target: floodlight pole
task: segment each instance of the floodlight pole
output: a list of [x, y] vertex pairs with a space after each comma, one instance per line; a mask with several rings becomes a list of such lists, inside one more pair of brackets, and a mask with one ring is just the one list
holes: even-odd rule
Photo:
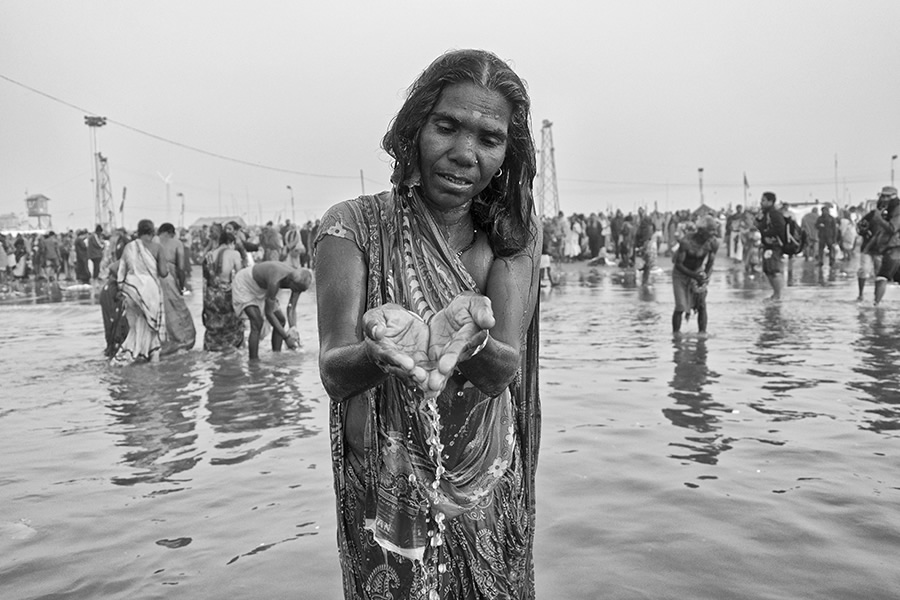
[[106, 125], [106, 117], [94, 116], [84, 116], [84, 122], [91, 130], [91, 152], [94, 176], [93, 183], [95, 202], [95, 224], [99, 224], [103, 223], [101, 195], [100, 168], [100, 156], [97, 144], [96, 129]]
[[291, 201], [292, 213], [291, 211], [292, 217], [292, 223], [296, 224], [295, 206], [294, 199], [293, 189], [292, 189], [291, 185], [286, 185], [287, 189], [290, 190]]

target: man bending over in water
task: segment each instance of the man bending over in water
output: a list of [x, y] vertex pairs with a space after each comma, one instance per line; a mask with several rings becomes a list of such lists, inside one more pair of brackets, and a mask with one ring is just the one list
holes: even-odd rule
[[[238, 271], [232, 281], [232, 303], [236, 315], [246, 314], [250, 321], [251, 331], [249, 338], [249, 356], [252, 361], [259, 358], [259, 340], [267, 334], [267, 324], [272, 326], [272, 349], [277, 353], [285, 342], [291, 350], [299, 346], [299, 337], [296, 332], [296, 306], [300, 293], [308, 289], [312, 280], [312, 274], [308, 269], [291, 267], [284, 263], [272, 261], [265, 261]], [[280, 289], [290, 289], [291, 293], [286, 317], [279, 304], [277, 296]]]
[[672, 277], [675, 300], [675, 307], [672, 318], [673, 333], [679, 334], [683, 315], [689, 316], [692, 309], [696, 310], [699, 333], [705, 333], [708, 319], [706, 303], [707, 285], [719, 246], [717, 238], [718, 224], [712, 216], [701, 218], [695, 231], [686, 235], [680, 242], [674, 258], [674, 265]]

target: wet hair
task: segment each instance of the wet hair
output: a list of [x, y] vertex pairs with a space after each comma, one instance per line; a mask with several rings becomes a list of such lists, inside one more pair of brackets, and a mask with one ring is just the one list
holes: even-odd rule
[[218, 237], [218, 241], [219, 245], [225, 245], [235, 243], [235, 238], [234, 233], [222, 230]]
[[487, 232], [494, 251], [498, 256], [510, 256], [524, 249], [533, 233], [531, 229], [531, 216], [534, 210], [532, 187], [536, 172], [535, 147], [530, 125], [530, 101], [525, 84], [506, 62], [488, 51], [470, 49], [450, 51], [439, 57], [426, 68], [408, 90], [407, 97], [382, 140], [382, 147], [394, 160], [392, 181], [400, 194], [407, 194], [412, 176], [417, 172], [419, 159], [418, 146], [420, 132], [446, 87], [462, 83], [471, 83], [498, 94], [508, 102], [511, 108], [506, 155], [501, 166], [502, 174], [493, 178], [473, 204], [473, 217], [477, 225]]
[[762, 193], [762, 198], [773, 203], [777, 202], [776, 201], [776, 196], [775, 192], [767, 191]]
[[157, 231], [161, 234], [164, 233], [169, 233], [174, 236], [176, 232], [174, 225], [168, 222], [165, 222], [160, 225]]
[[103, 226], [99, 224], [97, 224], [95, 228], [95, 233], [99, 234], [103, 233]]
[[137, 231], [137, 236], [148, 235], [153, 235], [155, 231], [154, 223], [148, 219], [143, 219], [138, 222]]

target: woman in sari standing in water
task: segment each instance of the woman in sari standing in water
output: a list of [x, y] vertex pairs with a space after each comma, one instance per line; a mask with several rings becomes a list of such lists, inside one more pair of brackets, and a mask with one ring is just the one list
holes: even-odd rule
[[138, 360], [158, 361], [162, 344], [166, 339], [165, 313], [163, 295], [160, 280], [168, 275], [167, 265], [161, 246], [152, 240], [156, 231], [152, 221], [145, 219], [138, 222], [137, 238], [126, 245], [119, 263], [117, 281], [119, 293], [123, 295], [122, 300], [128, 325], [128, 333], [115, 356], [115, 362], [130, 362]]
[[331, 429], [338, 522], [338, 540], [346, 599], [533, 598], [534, 483], [540, 423], [537, 377], [539, 264], [542, 232], [535, 216], [531, 186], [535, 175], [534, 144], [530, 129], [530, 101], [523, 83], [507, 64], [487, 51], [467, 50], [446, 53], [429, 66], [414, 84], [381, 144], [394, 159], [393, 190], [340, 203], [325, 213], [317, 238], [317, 292], [322, 382], [331, 399]]
[[193, 348], [196, 337], [196, 331], [191, 314], [184, 299], [183, 293], [188, 276], [184, 268], [186, 263], [184, 247], [181, 241], [177, 238], [174, 225], [168, 222], [160, 225], [158, 232], [159, 243], [162, 248], [167, 265], [168, 275], [161, 279], [165, 306], [167, 333], [167, 340], [162, 349], [163, 355]]
[[210, 231], [210, 237], [217, 240], [218, 246], [206, 254], [203, 264], [204, 287], [203, 310], [203, 323], [205, 328], [204, 341], [204, 350], [221, 351], [242, 347], [244, 340], [244, 323], [241, 317], [234, 312], [232, 301], [232, 279], [235, 273], [241, 269], [242, 261], [240, 253], [235, 249], [235, 238], [233, 232], [223, 231], [220, 225], [214, 224]]

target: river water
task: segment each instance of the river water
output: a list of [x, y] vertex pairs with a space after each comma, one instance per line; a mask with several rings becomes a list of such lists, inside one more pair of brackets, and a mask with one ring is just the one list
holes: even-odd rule
[[[897, 599], [900, 591], [900, 289], [891, 287], [881, 307], [856, 302], [856, 277], [798, 264], [783, 302], [765, 302], [771, 291], [764, 279], [747, 277], [723, 264], [712, 274], [709, 337], [699, 337], [692, 319], [679, 339], [671, 334], [672, 293], [669, 273], [656, 273], [652, 288], [640, 288], [632, 275], [617, 269], [564, 265], [563, 284], [542, 292], [541, 391], [544, 412], [535, 557], [539, 599]], [[299, 309], [302, 350], [275, 354], [262, 346], [260, 362], [250, 365], [244, 353], [212, 354], [196, 350], [163, 359], [160, 364], [110, 368], [102, 358], [103, 333], [95, 291], [41, 289], [0, 300], [0, 590], [1, 599], [341, 599], [327, 424], [327, 400], [318, 377], [314, 295], [302, 294]], [[200, 293], [187, 298], [202, 340]], [[200, 290], [199, 271], [194, 269], [193, 288]]]

